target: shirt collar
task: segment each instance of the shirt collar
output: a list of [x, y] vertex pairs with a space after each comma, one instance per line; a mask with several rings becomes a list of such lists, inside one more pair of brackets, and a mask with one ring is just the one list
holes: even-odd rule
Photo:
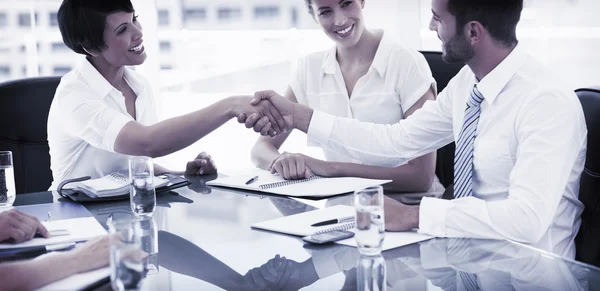
[[[389, 58], [391, 51], [391, 46], [386, 36], [385, 32], [383, 32], [381, 41], [378, 47], [371, 66], [373, 68], [383, 77], [387, 69], [389, 62]], [[321, 75], [328, 74], [334, 74], [339, 66], [337, 62], [336, 56], [336, 52], [337, 48], [335, 46], [327, 52], [324, 59], [321, 72]]]
[[[98, 71], [89, 61], [86, 57], [81, 64], [79, 70], [80, 73], [83, 78], [88, 84], [99, 96], [103, 98], [109, 95], [115, 89]], [[125, 66], [124, 71], [124, 77], [125, 79], [131, 87], [135, 94], [139, 97], [144, 89], [143, 83], [139, 76], [131, 69]]]
[[524, 49], [518, 44], [509, 55], [479, 82], [477, 84], [477, 88], [481, 93], [489, 104], [492, 104], [497, 97], [520, 68], [524, 64], [528, 57]]
[[80, 65], [79, 70], [81, 76], [92, 89], [102, 98], [108, 95], [114, 88], [98, 71], [89, 61], [86, 57]]

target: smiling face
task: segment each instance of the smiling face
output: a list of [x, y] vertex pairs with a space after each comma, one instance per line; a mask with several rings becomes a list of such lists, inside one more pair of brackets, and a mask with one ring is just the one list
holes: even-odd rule
[[473, 48], [467, 38], [465, 30], [461, 29], [457, 29], [456, 18], [448, 11], [447, 6], [448, 0], [432, 0], [432, 13], [433, 15], [429, 26], [430, 30], [435, 31], [442, 42], [442, 57], [445, 62], [452, 63], [465, 63], [472, 59], [475, 53]]
[[134, 13], [121, 12], [118, 12], [107, 15], [106, 19], [106, 23], [104, 31], [104, 36], [105, 48], [100, 52], [91, 52], [94, 57], [103, 58], [109, 64], [114, 67], [140, 65], [145, 61], [146, 57], [143, 44], [142, 35], [142, 28]]
[[337, 44], [346, 47], [352, 47], [358, 42], [362, 35], [364, 29], [362, 9], [364, 8], [364, 0], [312, 0], [312, 5], [313, 16], [324, 32]]

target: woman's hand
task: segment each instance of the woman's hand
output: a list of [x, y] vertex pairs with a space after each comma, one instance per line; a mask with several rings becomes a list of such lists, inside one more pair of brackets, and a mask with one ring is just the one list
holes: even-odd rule
[[110, 242], [110, 235], [106, 235], [94, 239], [87, 242], [64, 254], [70, 257], [69, 259], [76, 263], [75, 270], [76, 273], [81, 273], [97, 269], [108, 265], [110, 256], [109, 246]]
[[209, 175], [217, 173], [217, 169], [215, 164], [210, 155], [209, 155], [202, 151], [193, 161], [188, 162], [186, 168], [185, 175], [195, 176], [196, 175]]
[[327, 162], [315, 159], [301, 154], [284, 152], [279, 157], [272, 161], [268, 169], [273, 173], [277, 173], [285, 179], [290, 180], [306, 179], [310, 178], [313, 174], [325, 176], [330, 176], [329, 170], [327, 166]]

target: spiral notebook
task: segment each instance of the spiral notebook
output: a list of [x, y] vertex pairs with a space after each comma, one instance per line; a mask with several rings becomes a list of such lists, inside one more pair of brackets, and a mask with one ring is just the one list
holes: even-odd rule
[[[354, 207], [346, 205], [338, 205], [332, 207], [296, 214], [275, 219], [258, 223], [252, 225], [251, 228], [265, 230], [298, 236], [305, 236], [323, 233], [335, 230], [349, 230], [355, 232], [355, 222], [340, 223], [336, 224], [317, 227], [310, 226], [315, 223], [333, 219], [346, 217], [355, 215], [355, 211]], [[419, 233], [415, 230], [406, 232], [385, 232], [385, 236], [382, 248], [383, 251], [408, 245], [433, 238], [432, 236]], [[349, 238], [335, 242], [339, 244], [356, 247], [356, 238]]]
[[335, 230], [348, 230], [353, 229], [355, 225], [354, 221], [316, 227], [311, 226], [312, 224], [332, 219], [350, 217], [355, 217], [355, 211], [354, 207], [343, 205], [338, 205], [332, 207], [296, 214], [254, 224], [250, 227], [256, 229], [260, 229], [287, 234], [298, 236], [305, 236], [323, 233]]
[[[337, 195], [352, 192], [361, 187], [381, 185], [392, 181], [386, 180], [368, 179], [352, 177], [329, 177], [313, 176], [307, 179], [295, 180], [287, 180], [276, 174], [272, 174], [268, 171], [258, 169], [255, 169], [236, 174], [229, 177], [221, 178], [208, 182], [207, 185], [241, 189], [295, 197], [324, 197]], [[258, 177], [256, 181], [250, 184], [246, 184], [251, 178]]]
[[[78, 190], [93, 198], [113, 197], [129, 193], [130, 187], [130, 182], [129, 177], [121, 173], [115, 172], [100, 178], [87, 180], [72, 185]], [[169, 180], [159, 177], [154, 177], [154, 185], [156, 189], [167, 184]]]

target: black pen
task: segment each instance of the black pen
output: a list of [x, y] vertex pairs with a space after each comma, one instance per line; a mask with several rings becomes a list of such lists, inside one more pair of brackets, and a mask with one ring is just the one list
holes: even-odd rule
[[256, 181], [258, 180], [259, 176], [256, 176], [252, 178], [245, 183], [247, 185], [251, 184]]
[[323, 226], [328, 225], [341, 223], [345, 222], [349, 222], [354, 220], [354, 217], [352, 216], [348, 217], [346, 217], [333, 219], [319, 222], [315, 223], [311, 225], [312, 227]]

